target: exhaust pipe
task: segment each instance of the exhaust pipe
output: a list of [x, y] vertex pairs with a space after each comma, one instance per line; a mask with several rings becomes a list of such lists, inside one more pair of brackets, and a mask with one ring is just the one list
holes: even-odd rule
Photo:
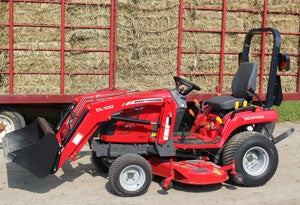
[[52, 172], [54, 164], [58, 155], [59, 149], [59, 144], [57, 140], [54, 132], [47, 122], [44, 118], [37, 118], [33, 123], [25, 127], [7, 134], [5, 136], [3, 139], [3, 145], [4, 155], [7, 159], [29, 171], [34, 175], [40, 178], [44, 178]]

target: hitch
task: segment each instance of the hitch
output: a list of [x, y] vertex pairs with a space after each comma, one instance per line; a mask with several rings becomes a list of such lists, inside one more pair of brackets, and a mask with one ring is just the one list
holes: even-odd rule
[[275, 144], [283, 140], [289, 136], [294, 132], [294, 128], [289, 128], [288, 130], [276, 137], [274, 137], [272, 138], [272, 142]]

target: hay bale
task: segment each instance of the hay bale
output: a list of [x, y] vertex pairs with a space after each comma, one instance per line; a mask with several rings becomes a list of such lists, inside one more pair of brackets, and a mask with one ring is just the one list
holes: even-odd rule
[[225, 51], [228, 52], [242, 52], [244, 40], [245, 38], [245, 34], [227, 33], [225, 36]]
[[95, 53], [77, 52], [66, 52], [65, 55], [65, 72], [72, 72], [70, 73], [79, 72], [108, 72], [109, 68], [109, 54], [107, 53], [101, 53], [93, 52]]
[[217, 8], [222, 8], [223, 2], [223, 0], [213, 0], [215, 1], [209, 0], [200, 0], [202, 1], [196, 0], [185, 0], [184, 3], [184, 5], [192, 7], [196, 7]]
[[271, 11], [290, 12], [300, 12], [299, 0], [268, 0], [268, 9]]
[[3, 48], [8, 48], [9, 46], [9, 28], [7, 27], [0, 27], [0, 47]]
[[159, 87], [173, 85], [172, 76], [176, 74], [176, 64], [177, 32], [177, 20], [178, 10], [177, 6], [178, 2], [173, 0], [174, 1], [125, 1], [120, 4], [118, 16], [118, 26], [117, 40], [118, 44], [117, 73], [117, 87], [122, 88], [143, 90], [153, 87]]
[[104, 75], [65, 75], [65, 84], [64, 89], [65, 87], [65, 93], [70, 94], [82, 94], [94, 92], [101, 89], [107, 88], [108, 82], [108, 77]]
[[289, 15], [288, 19], [287, 16], [283, 14], [268, 14], [268, 18], [267, 25], [268, 27], [277, 28], [279, 31], [284, 32], [292, 32], [299, 31], [300, 18], [299, 15]]
[[232, 91], [231, 87], [233, 78], [233, 76], [224, 76], [223, 80], [223, 84], [222, 91], [224, 93], [231, 93]]
[[61, 7], [59, 4], [39, 3], [32, 3], [20, 2], [18, 3], [14, 3], [14, 23], [21, 24], [21, 23], [30, 24], [50, 24], [59, 25], [61, 21]]
[[17, 94], [59, 94], [60, 92], [60, 76], [58, 75], [47, 75], [41, 74], [37, 75], [25, 74], [18, 74], [14, 75], [14, 93]]
[[8, 72], [9, 70], [9, 51], [5, 50], [4, 51], [0, 51], [0, 71], [3, 72]]
[[282, 91], [285, 92], [297, 92], [297, 90], [298, 82], [297, 77], [289, 76], [284, 76], [286, 77], [281, 77]]
[[65, 36], [66, 46], [65, 44], [66, 49], [96, 49], [109, 50], [109, 31], [105, 30], [93, 29], [67, 29], [65, 32]]
[[60, 29], [54, 28], [44, 28], [24, 27], [17, 27], [15, 28], [14, 29], [14, 47], [17, 48], [28, 48], [32, 50], [36, 50], [38, 48], [60, 48]]
[[[1, 51], [0, 49], [0, 72], [9, 72], [10, 67], [9, 66], [9, 52], [7, 50]], [[4, 94], [8, 94], [9, 92], [9, 75], [7, 74], [0, 74], [0, 93]]]
[[0, 90], [1, 94], [9, 94], [9, 75], [5, 74], [1, 74], [0, 77]]
[[[94, 3], [98, 4], [99, 3], [106, 4], [110, 4], [111, 1], [109, 0], [81, 0], [79, 1], [87, 4]], [[66, 2], [78, 2], [78, 0], [66, 0]]]
[[184, 33], [182, 41], [182, 48], [185, 50], [190, 50], [195, 51], [195, 53], [199, 52], [219, 51], [221, 47], [221, 35], [217, 33], [218, 34], [214, 33]]
[[8, 2], [4, 2], [0, 1], [0, 18], [2, 23], [8, 23], [9, 21], [9, 4]]
[[182, 64], [181, 71], [186, 72], [193, 72], [212, 73], [218, 73], [219, 70], [218, 69], [220, 66], [220, 56], [217, 54], [187, 54], [182, 56]]
[[[8, 72], [9, 70], [9, 52], [7, 51], [0, 51], [0, 72]], [[0, 93], [4, 94], [8, 94], [9, 92], [9, 75], [7, 74], [0, 74]]]
[[219, 77], [217, 76], [203, 76], [199, 77], [191, 76], [190, 80], [201, 87], [201, 93], [214, 93], [216, 92], [216, 88], [219, 84]]
[[264, 3], [263, 1], [253, 0], [238, 0], [240, 1], [232, 0], [227, 0], [227, 9], [237, 9], [252, 10], [262, 10], [264, 5]]
[[47, 51], [15, 51], [14, 54], [14, 71], [19, 72], [55, 72], [59, 73], [60, 71], [60, 54], [59, 52]]
[[110, 7], [106, 7], [100, 6], [91, 5], [85, 4], [87, 5], [66, 5], [66, 25], [73, 26], [71, 25], [80, 26], [109, 26], [110, 24]]
[[[120, 64], [126, 65], [122, 69], [118, 69], [117, 74], [117, 85], [123, 88], [129, 89], [140, 90], [149, 89], [153, 87], [168, 87], [171, 85], [173, 85], [172, 78], [176, 73], [176, 52], [172, 51], [174, 52], [164, 53], [163, 59], [161, 54], [144, 55], [140, 55], [138, 59], [133, 59], [123, 58], [123, 61], [118, 61], [119, 65]], [[125, 60], [129, 60], [126, 63]]]
[[[232, 74], [236, 73], [236, 72], [238, 68], [238, 61], [239, 63], [238, 55], [225, 55], [224, 64], [224, 71], [222, 71], [226, 74]], [[226, 82], [228, 82], [227, 80]]]
[[220, 29], [222, 25], [222, 12], [210, 11], [200, 10], [202, 11], [196, 10], [184, 10], [184, 16], [183, 27], [186, 28], [201, 30], [220, 30]]
[[236, 30], [249, 31], [249, 30], [254, 28], [258, 28], [262, 26], [262, 17], [261, 13], [256, 13], [238, 12], [227, 12], [227, 16], [226, 21], [227, 19], [226, 25], [228, 30]]

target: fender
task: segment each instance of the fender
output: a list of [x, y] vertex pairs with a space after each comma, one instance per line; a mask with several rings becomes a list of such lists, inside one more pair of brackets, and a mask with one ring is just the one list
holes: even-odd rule
[[276, 121], [278, 120], [278, 116], [277, 111], [273, 109], [267, 110], [265, 110], [260, 107], [256, 107], [255, 111], [248, 110], [246, 111], [240, 112], [235, 114], [233, 118], [232, 117], [232, 112], [228, 113], [223, 119], [224, 125], [221, 135], [223, 136], [221, 141], [219, 145], [222, 146], [227, 140], [230, 136], [233, 131], [242, 126], [244, 126], [256, 124], [269, 122]]

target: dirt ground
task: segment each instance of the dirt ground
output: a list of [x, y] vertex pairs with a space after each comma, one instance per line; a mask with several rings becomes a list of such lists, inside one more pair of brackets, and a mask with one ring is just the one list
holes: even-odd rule
[[152, 183], [147, 193], [139, 197], [127, 198], [119, 197], [113, 194], [108, 183], [107, 174], [97, 172], [95, 167], [90, 161], [90, 152], [87, 146], [84, 148], [76, 162], [69, 162], [60, 170], [54, 175], [50, 175], [43, 179], [39, 179], [31, 175], [27, 172], [3, 158], [3, 154], [0, 154], [0, 204], [95, 204], [108, 205], [120, 204], [124, 205], [131, 204], [153, 205], [158, 204], [208, 204], [212, 205], [217, 204], [227, 205], [242, 204], [250, 204], [279, 205], [286, 204], [291, 205], [300, 203], [300, 157], [299, 153], [300, 143], [300, 123], [277, 123], [275, 131], [276, 136], [290, 127], [294, 127], [295, 131], [293, 135], [281, 142], [277, 144], [280, 159], [277, 171], [272, 179], [265, 185], [261, 187], [251, 188], [236, 187], [226, 184], [221, 184], [205, 186], [198, 186], [186, 185], [175, 183], [173, 189], [166, 191], [161, 189], [159, 185], [160, 179], [155, 179]]

